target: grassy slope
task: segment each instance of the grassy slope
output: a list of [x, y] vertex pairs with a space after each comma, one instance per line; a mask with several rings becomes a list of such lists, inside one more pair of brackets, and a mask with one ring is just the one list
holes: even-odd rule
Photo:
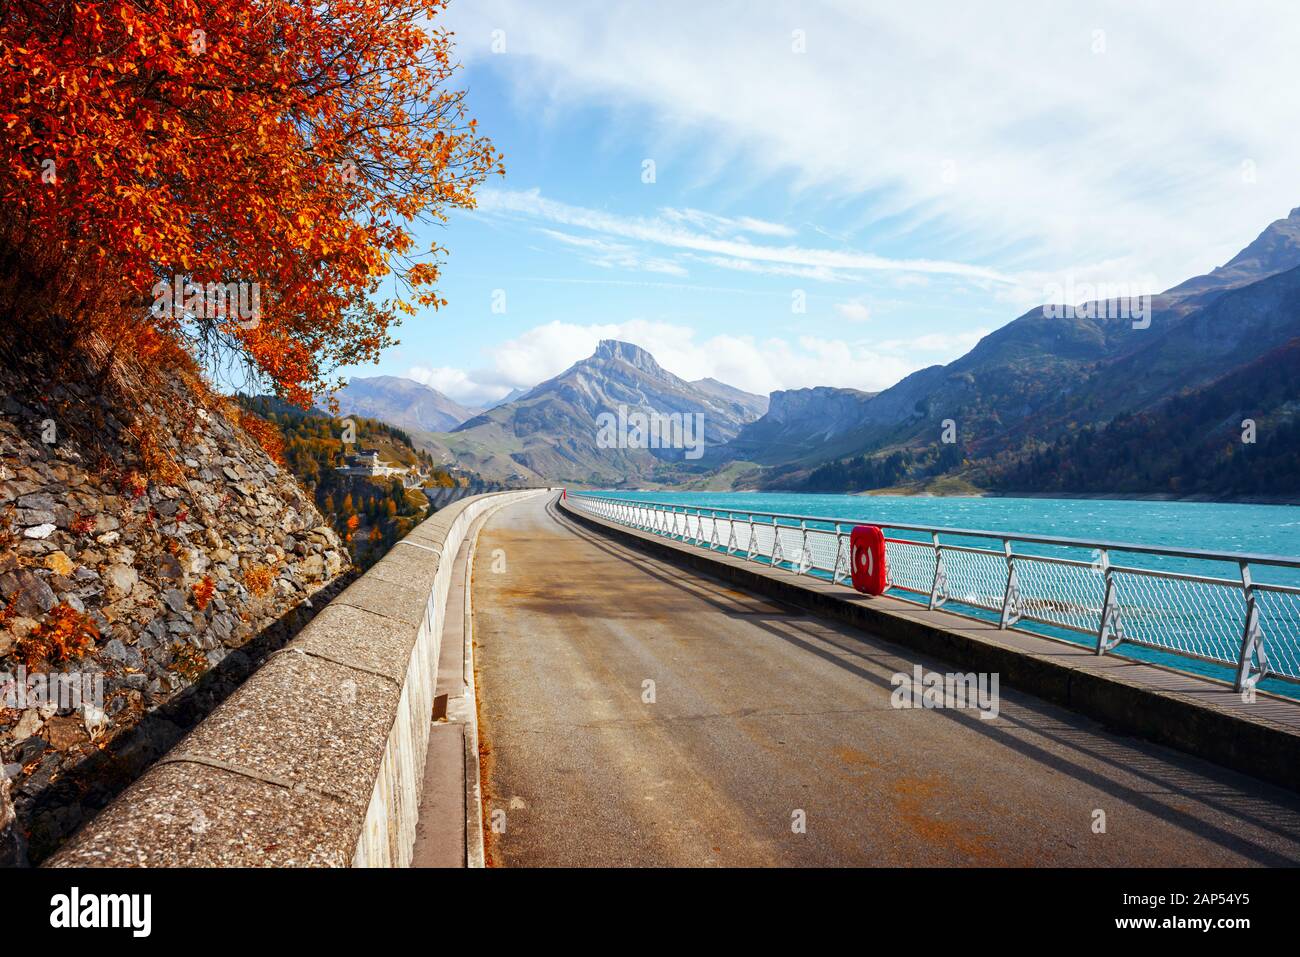
[[964, 478], [954, 475], [945, 475], [901, 484], [893, 487], [868, 490], [857, 494], [870, 495], [896, 495], [945, 497], [950, 496], [985, 496], [987, 492]]

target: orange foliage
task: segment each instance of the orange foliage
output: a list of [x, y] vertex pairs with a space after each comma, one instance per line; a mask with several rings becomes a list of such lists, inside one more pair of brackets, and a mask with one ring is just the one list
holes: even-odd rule
[[285, 465], [284, 452], [284, 440], [278, 429], [270, 422], [245, 409], [239, 408], [239, 423], [244, 430], [263, 450], [273, 462], [282, 467]]
[[[455, 72], [449, 33], [436, 26], [447, 0], [210, 0], [141, 4], [124, 0], [52, 0], [5, 5], [0, 21], [0, 284], [0, 308], [16, 320], [65, 318], [73, 338], [100, 338], [146, 363], [240, 354], [284, 396], [305, 406], [337, 366], [374, 360], [401, 316], [444, 304], [436, 291], [443, 248], [417, 249], [415, 222], [445, 220], [449, 210], [474, 206], [473, 190], [501, 167], [501, 156], [466, 115], [461, 92], [447, 88]], [[232, 307], [233, 284], [258, 291], [257, 315]], [[150, 312], [179, 287], [183, 303]]]
[[13, 547], [18, 539], [18, 534], [13, 525], [16, 514], [16, 505], [11, 503], [0, 514], [0, 551], [7, 550]]
[[96, 529], [96, 519], [88, 515], [77, 515], [70, 524], [70, 531], [76, 535], [89, 535]]
[[146, 476], [168, 486], [183, 482], [183, 472], [166, 447], [155, 422], [141, 418], [137, 419], [130, 433], [134, 438], [141, 458], [144, 475], [133, 473], [134, 478], [128, 477], [132, 496], [138, 499], [147, 489]]
[[98, 629], [88, 616], [61, 602], [52, 609], [46, 619], [27, 635], [16, 642], [14, 652], [18, 660], [29, 669], [36, 669], [43, 661], [55, 664], [77, 660], [93, 649], [99, 638]]
[[268, 593], [274, 577], [270, 567], [258, 565], [245, 570], [243, 577], [244, 584], [252, 594], [259, 597]]
[[208, 669], [209, 664], [203, 652], [199, 649], [190, 644], [178, 641], [173, 643], [170, 649], [172, 660], [168, 665], [168, 669], [178, 674], [188, 682], [192, 684], [198, 681]]
[[206, 576], [194, 586], [193, 591], [194, 602], [199, 611], [203, 611], [207, 606], [211, 600], [215, 590], [215, 584], [213, 580], [210, 576]]
[[133, 470], [123, 477], [124, 490], [134, 499], [142, 497], [148, 489], [148, 479], [138, 471]]

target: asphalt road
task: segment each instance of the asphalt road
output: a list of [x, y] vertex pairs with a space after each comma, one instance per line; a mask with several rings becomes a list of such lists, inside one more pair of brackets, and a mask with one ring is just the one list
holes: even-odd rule
[[479, 542], [473, 585], [489, 863], [496, 866], [967, 865], [1293, 865], [1300, 861], [1300, 796], [1166, 749], [1105, 731], [1093, 721], [1002, 687], [998, 717], [986, 721], [970, 710], [898, 709], [891, 705], [893, 674], [955, 670], [892, 645], [693, 575], [573, 523], [543, 499], [507, 507], [487, 523]]

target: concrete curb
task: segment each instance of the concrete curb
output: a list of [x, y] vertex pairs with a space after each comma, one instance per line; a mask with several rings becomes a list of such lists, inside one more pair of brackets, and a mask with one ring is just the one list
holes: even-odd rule
[[476, 519], [541, 490], [474, 495], [444, 508], [416, 528], [318, 614], [284, 650], [268, 659], [236, 692], [47, 862], [47, 866], [406, 866], [410, 860], [420, 805], [445, 609], [455, 556]]
[[[777, 570], [604, 521], [573, 509], [565, 499], [556, 502], [568, 518], [599, 533], [619, 539], [654, 556], [825, 618], [847, 625], [969, 671], [999, 673], [1003, 683], [1123, 731], [1293, 790], [1300, 793], [1300, 730], [1275, 720], [1241, 713], [1228, 705], [1238, 699], [1228, 688], [1181, 675], [1167, 684], [1206, 685], [1194, 695], [1186, 691], [1158, 687], [1140, 679], [1147, 671], [1169, 676], [1171, 672], [1109, 656], [1103, 658], [1042, 638], [1043, 652], [1030, 651], [993, 640], [1002, 633], [996, 626], [941, 612], [933, 612], [890, 598], [871, 598], [840, 586]], [[1205, 701], [1206, 696], [1222, 698], [1222, 704]], [[1282, 707], [1300, 709], [1287, 701]]]
[[485, 868], [485, 850], [478, 727], [478, 707], [473, 654], [473, 620], [472, 589], [475, 557], [477, 552], [478, 536], [474, 534], [469, 546], [464, 584], [463, 612], [464, 662], [463, 668], [467, 710], [464, 733], [465, 749], [466, 867]]

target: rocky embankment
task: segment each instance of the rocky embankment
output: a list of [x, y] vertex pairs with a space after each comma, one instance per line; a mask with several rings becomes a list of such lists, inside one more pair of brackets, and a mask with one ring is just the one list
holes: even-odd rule
[[[38, 861], [149, 765], [294, 633], [347, 578], [348, 552], [302, 490], [232, 418], [239, 413], [221, 402], [201, 401], [177, 380], [169, 395], [152, 395], [131, 421], [121, 421], [92, 386], [51, 380], [34, 383], [14, 370], [0, 370], [0, 726], [0, 865]], [[25, 674], [78, 674], [85, 690], [102, 678], [102, 707], [33, 706], [18, 684]], [[141, 454], [139, 422], [150, 422], [151, 445]]]

